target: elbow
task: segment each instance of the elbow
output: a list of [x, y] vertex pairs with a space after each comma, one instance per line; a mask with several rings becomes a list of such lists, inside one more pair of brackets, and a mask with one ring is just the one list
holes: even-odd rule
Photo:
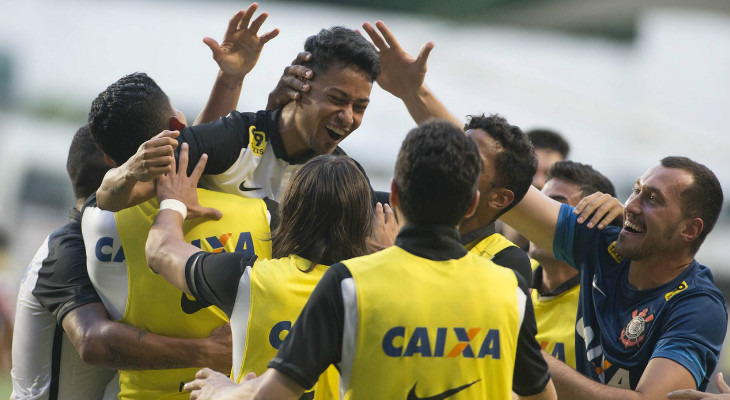
[[164, 263], [166, 251], [165, 250], [165, 243], [164, 236], [159, 234], [154, 228], [149, 233], [145, 248], [146, 261], [149, 267], [156, 273], [160, 273], [160, 266]]
[[93, 333], [85, 333], [76, 341], [75, 346], [81, 360], [88, 364], [98, 366], [105, 367], [109, 366], [108, 361], [110, 350], [105, 336]]

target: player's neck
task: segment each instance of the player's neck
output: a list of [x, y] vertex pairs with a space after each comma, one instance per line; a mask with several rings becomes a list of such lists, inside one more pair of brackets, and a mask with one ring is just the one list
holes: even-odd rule
[[629, 268], [628, 283], [633, 287], [639, 290], [648, 290], [665, 284], [671, 281], [680, 275], [693, 261], [693, 257], [689, 255], [678, 257], [674, 255], [659, 255], [640, 260], [632, 260]]
[[298, 130], [296, 120], [297, 102], [292, 101], [283, 107], [279, 116], [277, 123], [279, 132], [287, 157], [294, 158], [308, 151], [308, 148], [302, 139], [303, 135]]
[[542, 284], [541, 292], [549, 292], [554, 290], [564, 283], [578, 274], [578, 271], [565, 262], [553, 259], [547, 259], [539, 261], [542, 268]]

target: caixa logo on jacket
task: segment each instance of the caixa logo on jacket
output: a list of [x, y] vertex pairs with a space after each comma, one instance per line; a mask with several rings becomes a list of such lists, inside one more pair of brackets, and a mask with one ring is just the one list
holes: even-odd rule
[[201, 239], [192, 240], [190, 243], [202, 250], [214, 253], [223, 253], [227, 251], [225, 249], [230, 240], [236, 240], [235, 245], [233, 246], [228, 246], [234, 248], [233, 252], [254, 255], [254, 245], [252, 236], [250, 232], [242, 232], [236, 235], [229, 232], [218, 237], [212, 236]]
[[[228, 248], [233, 247], [233, 252], [242, 253], [250, 255], [254, 255], [254, 245], [252, 236], [250, 232], [241, 232], [237, 234], [227, 233], [220, 236], [212, 236], [199, 239], [194, 239], [190, 243], [202, 250], [214, 253], [222, 253], [226, 252], [226, 246], [231, 240], [235, 240]], [[115, 239], [111, 237], [101, 237], [97, 242], [95, 248], [95, 255], [98, 260], [102, 262], [124, 262], [126, 259], [121, 244], [115, 243]]]
[[[382, 349], [387, 356], [394, 357], [410, 357], [417, 355], [424, 357], [446, 357], [483, 358], [488, 356], [494, 359], [500, 359], [500, 330], [492, 329], [453, 327], [441, 327], [435, 328], [417, 327], [408, 333], [405, 326], [398, 326], [390, 329], [384, 334], [382, 342]], [[453, 343], [447, 349], [446, 342]]]

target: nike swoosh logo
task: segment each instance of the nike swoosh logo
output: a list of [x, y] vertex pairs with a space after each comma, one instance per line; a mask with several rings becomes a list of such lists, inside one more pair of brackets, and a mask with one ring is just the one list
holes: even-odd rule
[[200, 303], [194, 300], [190, 300], [185, 293], [182, 293], [181, 300], [181, 307], [184, 313], [191, 315], [199, 311], [204, 308]]
[[605, 297], [607, 297], [605, 293], [597, 286], [597, 283], [595, 277], [594, 278], [593, 282], [592, 280], [592, 285], [594, 289], [595, 289]]
[[416, 381], [407, 396], [407, 400], [442, 400], [452, 396], [459, 392], [464, 390], [481, 380], [476, 380], [476, 381], [469, 383], [459, 387], [447, 390], [439, 394], [433, 396], [427, 397], [420, 397], [415, 394], [415, 390], [417, 383]]
[[245, 179], [239, 186], [239, 190], [244, 192], [251, 191], [260, 190], [263, 188], [259, 187], [249, 188], [245, 187], [245, 181], [246, 183]]

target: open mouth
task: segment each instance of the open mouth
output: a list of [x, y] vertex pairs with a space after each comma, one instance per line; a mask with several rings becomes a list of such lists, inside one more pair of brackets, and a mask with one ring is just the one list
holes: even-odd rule
[[346, 133], [345, 131], [331, 126], [328, 126], [325, 128], [328, 134], [332, 139], [336, 141], [340, 140], [344, 137]]
[[623, 227], [624, 229], [625, 230], [631, 233], [643, 233], [644, 231], [643, 229], [636, 224], [628, 220], [626, 220]]

